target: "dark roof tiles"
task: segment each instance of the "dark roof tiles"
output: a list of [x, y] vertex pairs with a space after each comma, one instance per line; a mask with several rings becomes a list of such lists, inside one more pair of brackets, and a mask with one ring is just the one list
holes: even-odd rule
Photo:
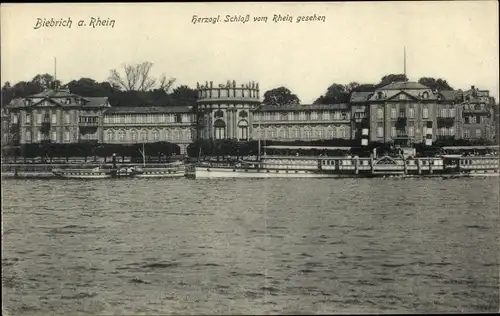
[[349, 105], [344, 103], [340, 104], [321, 104], [301, 105], [297, 105], [281, 106], [281, 107], [270, 105], [263, 104], [256, 108], [255, 111], [282, 111], [286, 112], [291, 111], [299, 111], [322, 110], [345, 110], [349, 109]]
[[192, 112], [192, 108], [185, 106], [147, 106], [139, 107], [112, 107], [105, 111], [106, 114], [115, 114], [113, 113], [122, 114], [128, 114], [126, 113], [135, 114], [161, 113], [188, 113]]

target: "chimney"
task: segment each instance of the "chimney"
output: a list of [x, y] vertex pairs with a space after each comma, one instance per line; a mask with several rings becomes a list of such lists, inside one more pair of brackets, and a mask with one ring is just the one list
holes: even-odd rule
[[471, 87], [471, 90], [475, 90], [475, 86], [473, 84]]

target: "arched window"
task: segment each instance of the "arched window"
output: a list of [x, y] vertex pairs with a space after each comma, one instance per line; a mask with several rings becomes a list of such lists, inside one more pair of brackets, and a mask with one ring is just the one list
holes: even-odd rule
[[132, 129], [130, 133], [131, 137], [131, 140], [134, 142], [138, 141], [137, 140], [137, 131], [133, 130]]
[[225, 139], [225, 131], [226, 125], [224, 121], [219, 119], [214, 122], [214, 125], [215, 139]]
[[[248, 122], [245, 120], [240, 120], [238, 123], [238, 139], [241, 140], [247, 140], [248, 138]], [[240, 114], [242, 113], [244, 112], [240, 112]]]
[[224, 114], [222, 110], [218, 110], [214, 113], [214, 117], [217, 118], [223, 118], [224, 116]]
[[156, 129], [152, 131], [152, 135], [153, 141], [157, 142], [158, 140], [159, 142], [159, 134], [158, 129], [157, 131]]
[[114, 131], [112, 130], [108, 130], [107, 133], [107, 139], [110, 143], [111, 142], [114, 140]]
[[287, 139], [288, 137], [288, 131], [286, 127], [284, 127], [280, 129], [279, 134], [279, 138], [282, 139]]
[[118, 133], [119, 141], [123, 142], [125, 139], [125, 132], [124, 130], [120, 130]]
[[141, 141], [147, 141], [148, 137], [147, 136], [147, 130], [142, 130], [141, 133]]

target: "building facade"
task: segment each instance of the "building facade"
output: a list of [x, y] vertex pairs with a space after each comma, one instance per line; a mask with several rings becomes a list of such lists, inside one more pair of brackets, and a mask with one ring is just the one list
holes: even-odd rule
[[379, 88], [372, 92], [354, 92], [351, 97], [351, 102], [353, 114], [357, 123], [362, 123], [353, 126], [353, 134], [359, 134], [359, 130], [364, 127], [369, 129], [369, 141], [374, 142], [392, 142], [407, 145], [414, 143], [425, 143], [430, 144], [439, 138], [452, 137], [460, 134], [461, 111], [459, 93], [455, 91], [436, 91], [415, 82], [395, 82]]
[[281, 107], [262, 105], [254, 109], [252, 114], [253, 120], [253, 130], [252, 139], [258, 139], [288, 141], [303, 140], [303, 141], [329, 139], [336, 138], [347, 139], [351, 139], [351, 112], [348, 104], [336, 104], [330, 105], [314, 104], [312, 105], [296, 105]]
[[186, 147], [197, 138], [196, 121], [196, 114], [193, 110], [193, 107], [179, 106], [170, 106], [166, 107], [116, 107], [108, 109], [104, 112], [103, 125], [103, 143], [122, 144], [147, 143], [156, 142], [169, 142], [179, 145], [182, 154], [186, 152]]
[[255, 107], [260, 104], [259, 84], [255, 82], [251, 82], [238, 86], [234, 80], [214, 87], [213, 81], [207, 82], [203, 85], [197, 83], [198, 95], [198, 99], [196, 107], [198, 132], [198, 139], [228, 139], [249, 140], [252, 134], [252, 128], [253, 118], [250, 114]]
[[11, 135], [10, 140], [11, 145], [16, 145], [28, 143], [40, 143], [46, 141], [57, 143], [70, 143], [86, 141], [102, 142], [102, 124], [103, 112], [110, 106], [106, 97], [91, 98], [83, 97], [70, 93], [69, 90], [61, 89], [57, 90], [47, 90], [41, 93], [22, 98], [13, 99], [7, 106], [5, 110]]
[[471, 139], [482, 139], [493, 140], [497, 134], [498, 107], [487, 91], [477, 89], [473, 86], [468, 91], [438, 91], [414, 82], [395, 82], [379, 88], [372, 92], [353, 92], [349, 104], [331, 104], [296, 105], [279, 107], [261, 104], [259, 83], [251, 82], [237, 86], [235, 80], [214, 87], [213, 82], [198, 85], [198, 102], [190, 106], [111, 107], [107, 98], [78, 96], [65, 89], [47, 90], [39, 94], [12, 100], [2, 112], [2, 144], [15, 145], [48, 141], [56, 143], [95, 142], [99, 143], [128, 144], [166, 141], [181, 146], [181, 153], [185, 153], [188, 145], [198, 139], [276, 140], [281, 141], [367, 138], [371, 142], [391, 142], [407, 145], [415, 143], [425, 143], [429, 145], [440, 138]]
[[464, 91], [461, 97], [462, 117], [462, 127], [458, 136], [459, 138], [468, 139], [478, 139], [482, 138], [487, 139], [492, 139], [496, 137], [495, 111], [494, 107], [496, 106], [493, 98], [489, 97], [489, 91], [485, 90], [478, 90], [475, 86], [471, 86], [471, 89]]

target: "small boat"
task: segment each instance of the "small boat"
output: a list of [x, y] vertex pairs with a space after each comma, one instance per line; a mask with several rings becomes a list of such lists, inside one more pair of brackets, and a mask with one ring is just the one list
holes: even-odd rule
[[93, 168], [69, 169], [53, 169], [52, 172], [56, 177], [67, 179], [96, 179], [119, 178], [126, 178], [133, 177], [141, 173], [133, 167], [125, 167], [109, 169], [98, 167]]
[[181, 178], [185, 177], [185, 167], [184, 162], [180, 161], [164, 164], [150, 166], [146, 166], [146, 156], [144, 142], [143, 147], [141, 153], [143, 157], [143, 166], [135, 166], [136, 173], [135, 177], [140, 178]]
[[136, 173], [135, 177], [140, 178], [183, 178], [185, 175], [185, 166], [183, 162], [175, 162], [173, 163], [165, 164], [165, 165], [146, 167], [147, 166], [140, 167], [136, 167], [137, 175]]

